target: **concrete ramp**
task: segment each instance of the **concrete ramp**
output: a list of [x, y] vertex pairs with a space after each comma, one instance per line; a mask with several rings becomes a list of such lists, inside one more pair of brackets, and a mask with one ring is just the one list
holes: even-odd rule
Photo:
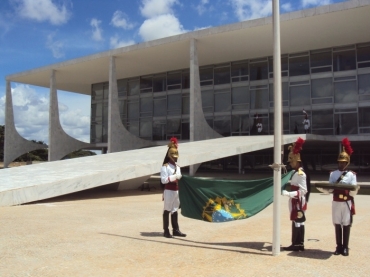
[[[0, 206], [11, 206], [45, 199], [105, 185], [139, 178], [152, 175], [159, 172], [165, 155], [167, 151], [167, 145], [154, 147], [73, 159], [50, 162], [0, 170]], [[274, 136], [239, 136], [214, 139], [179, 144], [179, 152], [180, 156], [178, 162], [182, 167], [222, 158], [250, 152], [273, 147], [274, 143]], [[299, 136], [306, 140], [306, 135], [284, 135], [282, 144], [288, 144], [296, 141]]]

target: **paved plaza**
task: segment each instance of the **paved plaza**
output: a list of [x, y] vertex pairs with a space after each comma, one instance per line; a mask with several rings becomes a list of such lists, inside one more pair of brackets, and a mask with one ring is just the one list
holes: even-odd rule
[[[135, 190], [114, 192], [100, 189], [93, 189], [35, 203], [9, 207], [0, 207], [0, 277], [23, 276], [170, 276], [208, 276], [212, 277], [237, 276], [369, 276], [370, 268], [369, 256], [370, 242], [370, 203], [368, 195], [358, 195], [355, 200], [357, 213], [351, 233], [349, 257], [332, 256], [335, 247], [334, 228], [331, 222], [331, 196], [315, 193], [311, 195], [307, 215], [305, 252], [282, 252], [277, 256], [272, 256], [273, 204], [252, 218], [228, 223], [209, 223], [179, 216], [180, 229], [189, 236], [185, 238], [166, 239], [162, 235], [162, 197], [159, 188], [148, 191]], [[290, 246], [291, 224], [288, 218], [287, 198], [282, 196], [281, 203], [281, 246]]]

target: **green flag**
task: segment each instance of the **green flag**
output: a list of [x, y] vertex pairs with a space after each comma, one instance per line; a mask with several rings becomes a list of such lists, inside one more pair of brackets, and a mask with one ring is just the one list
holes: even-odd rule
[[[268, 178], [256, 180], [218, 180], [184, 176], [179, 180], [179, 192], [181, 207], [181, 214], [186, 217], [211, 222], [224, 222], [248, 218], [256, 214], [265, 208], [273, 202], [273, 178]], [[293, 171], [282, 175], [282, 188], [289, 180]]]

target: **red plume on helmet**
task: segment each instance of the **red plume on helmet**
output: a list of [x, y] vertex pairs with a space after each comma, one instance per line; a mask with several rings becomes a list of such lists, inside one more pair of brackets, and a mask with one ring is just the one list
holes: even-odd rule
[[349, 156], [353, 153], [353, 150], [350, 144], [350, 140], [349, 142], [348, 138], [344, 138], [342, 141], [343, 149]]
[[176, 137], [172, 137], [170, 140], [170, 142], [174, 144], [177, 149], [178, 147], [178, 141]]
[[293, 154], [297, 154], [301, 152], [300, 151], [302, 150], [302, 145], [303, 145], [305, 141], [301, 138], [299, 137], [295, 143], [293, 147]]

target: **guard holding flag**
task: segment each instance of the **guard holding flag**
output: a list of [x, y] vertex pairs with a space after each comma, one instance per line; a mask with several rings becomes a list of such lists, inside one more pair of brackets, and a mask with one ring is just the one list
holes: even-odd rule
[[308, 193], [306, 178], [306, 174], [301, 166], [302, 162], [300, 156], [300, 152], [302, 148], [303, 143], [305, 142], [302, 138], [298, 138], [294, 144], [288, 148], [290, 152], [288, 156], [288, 161], [294, 172], [291, 178], [290, 185], [291, 183], [291, 191], [283, 190], [282, 195], [290, 197], [289, 202], [290, 219], [292, 222], [292, 244], [288, 247], [283, 247], [283, 250], [288, 251], [304, 251], [305, 222], [305, 212], [307, 208], [306, 197], [307, 191]]
[[[177, 162], [179, 156], [178, 149], [178, 143], [177, 138], [173, 137], [168, 145], [168, 149], [160, 172], [161, 182], [164, 186], [164, 190], [163, 197], [164, 204], [163, 221], [164, 237], [168, 238], [172, 238], [172, 236], [176, 236], [185, 237], [186, 235], [179, 230], [178, 219], [178, 211], [180, 204], [178, 189], [178, 180], [180, 180], [182, 176], [180, 167]], [[171, 213], [171, 223], [173, 230], [172, 235], [170, 234], [169, 229], [169, 216]]]

